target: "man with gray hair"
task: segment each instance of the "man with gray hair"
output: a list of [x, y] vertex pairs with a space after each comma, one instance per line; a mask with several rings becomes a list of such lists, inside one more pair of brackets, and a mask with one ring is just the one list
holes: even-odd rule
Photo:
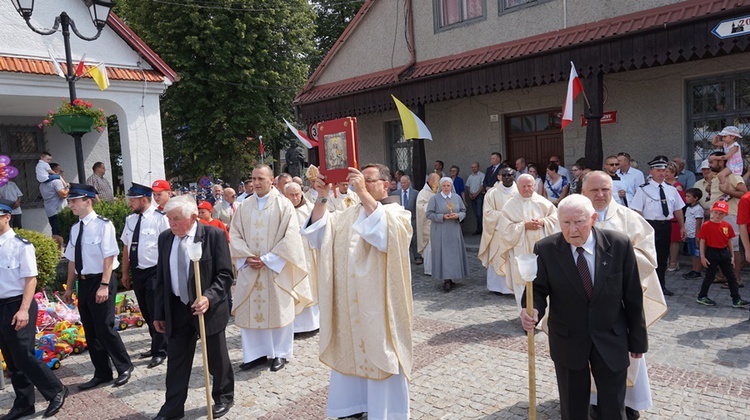
[[507, 286], [505, 272], [508, 267], [507, 263], [498, 252], [501, 240], [498, 230], [502, 210], [505, 204], [519, 193], [515, 181], [514, 170], [510, 168], [503, 168], [500, 173], [501, 182], [487, 192], [485, 196], [483, 224], [485, 228], [482, 234], [479, 249], [478, 257], [487, 271], [487, 289], [497, 294], [513, 294], [512, 290]]
[[[232, 282], [232, 270], [228, 244], [224, 233], [215, 227], [197, 223], [198, 211], [195, 200], [189, 194], [170, 199], [164, 208], [170, 227], [159, 235], [158, 246], [157, 278], [154, 296], [154, 328], [161, 333], [166, 333], [169, 338], [166, 380], [166, 400], [154, 420], [163, 420], [183, 417], [199, 329], [197, 316], [203, 314], [205, 322], [205, 337], [201, 337], [207, 345], [208, 369], [213, 379], [212, 395], [214, 400], [213, 417], [218, 418], [226, 414], [233, 404], [234, 388], [234, 376], [227, 349], [225, 331], [229, 318], [229, 307], [227, 298]], [[188, 247], [197, 243], [201, 246], [200, 270], [201, 296], [196, 294], [194, 266], [188, 254]]]
[[[656, 271], [657, 264], [654, 237], [654, 230], [646, 220], [636, 212], [616, 202], [613, 196], [613, 182], [609, 174], [599, 171], [594, 171], [583, 177], [582, 194], [590, 199], [598, 215], [596, 223], [596, 228], [613, 230], [627, 233], [633, 245], [642, 289], [645, 320], [647, 328], [660, 319], [668, 311]], [[628, 419], [638, 419], [638, 410], [646, 410], [652, 406], [652, 400], [645, 358], [631, 359], [628, 371], [628, 382], [634, 386], [627, 388], [625, 399], [626, 412]], [[591, 403], [596, 404], [597, 394], [592, 392]]]
[[550, 354], [555, 366], [560, 398], [562, 419], [589, 419], [589, 406], [592, 374], [596, 383], [598, 410], [602, 419], [625, 419], [625, 396], [629, 356], [639, 359], [648, 349], [647, 332], [643, 309], [643, 298], [636, 257], [628, 236], [619, 232], [593, 228], [598, 216], [589, 199], [576, 193], [560, 201], [558, 212], [561, 231], [540, 240], [535, 244], [533, 252], [537, 255], [537, 276], [533, 283], [533, 317], [523, 310], [519, 313], [525, 331], [532, 331], [549, 306], [549, 342]]
[[685, 160], [681, 157], [673, 157], [672, 160], [678, 167], [677, 179], [683, 187], [686, 190], [693, 187], [696, 181], [696, 177], [694, 172], [685, 169]]
[[516, 298], [517, 308], [520, 311], [522, 294], [525, 288], [525, 282], [521, 277], [515, 257], [519, 255], [531, 254], [536, 242], [554, 232], [557, 221], [557, 209], [551, 202], [535, 192], [535, 181], [532, 175], [524, 174], [519, 177], [517, 185], [519, 194], [509, 200], [503, 207], [498, 223], [497, 234], [499, 241], [497, 252], [501, 261], [495, 264], [505, 265], [506, 286], [513, 290]]

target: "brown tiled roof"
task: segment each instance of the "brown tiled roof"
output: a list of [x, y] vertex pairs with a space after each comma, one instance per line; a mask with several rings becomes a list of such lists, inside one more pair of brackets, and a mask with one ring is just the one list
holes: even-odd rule
[[747, 0], [690, 0], [603, 20], [496, 45], [416, 63], [413, 70], [399, 80], [396, 70], [387, 70], [318, 86], [312, 85], [322, 71], [330, 62], [346, 36], [350, 34], [363, 18], [372, 3], [368, 1], [357, 14], [335, 46], [326, 56], [303, 89], [297, 95], [293, 103], [298, 104], [311, 103], [352, 93], [364, 91], [395, 83], [418, 79], [492, 64], [501, 61], [510, 60], [631, 33], [661, 27], [665, 27], [677, 22], [682, 22], [723, 11], [747, 6]]
[[[46, 60], [0, 56], [0, 71], [44, 75], [51, 75], [56, 76], [57, 74], [51, 61]], [[107, 66], [107, 74], [110, 80], [144, 81], [153, 82], [163, 82], [164, 76], [160, 72], [153, 70], [146, 70], [130, 69]], [[62, 70], [67, 73], [67, 68], [65, 64], [61, 63]], [[94, 66], [86, 66], [87, 70]], [[91, 78], [87, 73], [84, 77]]]

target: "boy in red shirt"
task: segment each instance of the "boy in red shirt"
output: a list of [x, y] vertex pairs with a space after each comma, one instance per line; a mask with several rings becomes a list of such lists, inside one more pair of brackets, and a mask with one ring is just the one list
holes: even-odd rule
[[730, 239], [736, 236], [732, 226], [722, 219], [729, 213], [729, 204], [724, 201], [717, 201], [712, 207], [709, 220], [703, 224], [697, 236], [700, 241], [700, 247], [701, 263], [707, 270], [696, 302], [708, 306], [715, 306], [716, 302], [707, 297], [708, 291], [716, 275], [717, 270], [719, 267], [726, 276], [734, 308], [745, 308], [749, 303], [741, 299], [733, 267], [734, 262]]
[[225, 225], [220, 220], [212, 218], [213, 207], [208, 201], [204, 201], [198, 204], [198, 208], [199, 214], [198, 218], [199, 222], [207, 225], [217, 227], [225, 233], [228, 243], [229, 241], [229, 234], [227, 229]]

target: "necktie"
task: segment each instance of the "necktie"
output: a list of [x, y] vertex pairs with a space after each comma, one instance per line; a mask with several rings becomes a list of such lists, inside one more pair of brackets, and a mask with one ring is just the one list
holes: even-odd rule
[[408, 200], [407, 192], [405, 189], [403, 192], [403, 201], [402, 206], [405, 207], [407, 206]]
[[593, 286], [591, 276], [588, 265], [586, 259], [583, 255], [585, 251], [583, 247], [578, 247], [576, 250], [578, 254], [577, 263], [577, 267], [584, 289], [589, 300], [592, 298], [593, 292]]
[[180, 239], [179, 246], [177, 252], [178, 283], [180, 295], [180, 299], [185, 306], [189, 303], [188, 280], [188, 267], [186, 263], [186, 242], [189, 238], [187, 235]]
[[84, 225], [83, 221], [80, 221], [79, 226], [79, 231], [75, 246], [75, 269], [78, 275], [81, 275], [83, 266], [82, 259], [82, 245]]
[[140, 228], [143, 215], [139, 213], [137, 222], [134, 229], [133, 234], [131, 245], [129, 252], [129, 263], [131, 269], [136, 269], [139, 263], [138, 258], [138, 245], [140, 233]]
[[665, 193], [662, 185], [659, 185], [659, 189], [661, 205], [663, 214], [665, 217], [669, 216], [669, 211], [668, 207]]

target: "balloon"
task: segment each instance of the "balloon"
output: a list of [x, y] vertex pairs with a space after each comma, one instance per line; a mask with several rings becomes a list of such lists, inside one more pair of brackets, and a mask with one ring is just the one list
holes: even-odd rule
[[8, 178], [13, 178], [19, 175], [19, 171], [16, 167], [12, 166], [8, 166], [6, 167], [5, 168], [5, 173]]
[[5, 165], [9, 164], [11, 161], [11, 159], [6, 155], [0, 155], [0, 163], [4, 164]]

